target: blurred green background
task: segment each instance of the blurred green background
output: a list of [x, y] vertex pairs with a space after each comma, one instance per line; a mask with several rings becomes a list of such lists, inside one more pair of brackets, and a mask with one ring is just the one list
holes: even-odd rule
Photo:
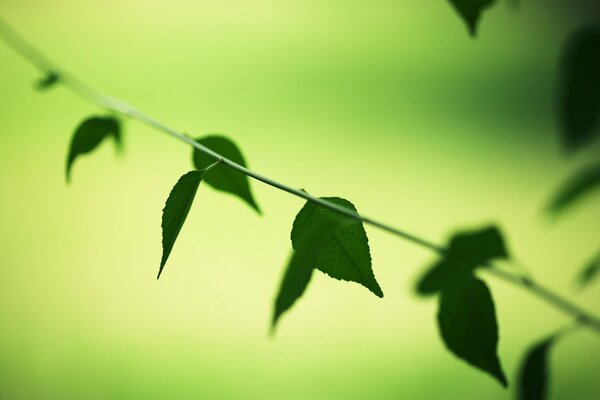
[[[570, 160], [561, 153], [554, 114], [557, 68], [562, 40], [582, 20], [551, 12], [545, 0], [526, 0], [517, 11], [503, 2], [485, 15], [477, 41], [469, 38], [462, 23], [446, 1], [268, 1], [2, 0], [0, 14], [62, 66], [99, 89], [123, 99], [176, 128], [197, 135], [219, 131], [233, 138], [243, 149], [252, 169], [315, 194], [350, 198], [361, 212], [441, 243], [453, 230], [495, 222], [505, 230], [513, 255], [542, 281], [594, 311], [600, 299], [598, 282], [581, 293], [572, 278], [597, 249], [599, 202], [592, 199], [558, 221], [541, 212], [551, 192], [577, 167], [594, 158], [590, 151]], [[155, 280], [161, 254], [160, 217], [166, 196], [179, 176], [191, 168], [191, 151], [182, 144], [131, 121], [126, 124], [126, 153], [116, 160], [110, 145], [77, 163], [70, 188], [64, 183], [64, 164], [71, 133], [82, 118], [100, 111], [59, 88], [43, 94], [32, 90], [36, 71], [2, 43], [0, 49], [1, 264], [0, 297], [0, 399], [400, 399], [510, 399], [515, 394], [446, 352], [435, 327], [435, 301], [417, 299], [411, 287], [433, 254], [379, 231], [367, 227], [376, 276], [386, 295], [382, 301], [361, 287], [316, 274], [305, 296], [283, 319], [275, 338], [267, 337], [272, 304], [290, 248], [290, 225], [302, 201], [253, 181], [253, 189], [265, 215], [260, 218], [236, 198], [202, 187], [160, 282]], [[569, 320], [527, 293], [491, 279], [500, 327], [500, 355], [512, 384], [525, 347]], [[552, 399], [597, 399], [600, 393], [600, 339], [583, 329], [562, 341], [552, 354]]]

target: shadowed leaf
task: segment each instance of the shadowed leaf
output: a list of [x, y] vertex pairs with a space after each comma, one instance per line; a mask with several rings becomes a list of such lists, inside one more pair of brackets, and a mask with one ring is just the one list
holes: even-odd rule
[[600, 165], [595, 165], [579, 171], [565, 183], [552, 200], [548, 207], [548, 211], [553, 214], [558, 214], [568, 209], [577, 203], [582, 199], [600, 188]]
[[496, 259], [505, 259], [509, 257], [503, 238], [498, 228], [491, 226], [477, 231], [460, 233], [452, 237], [446, 253], [441, 260], [432, 266], [417, 283], [417, 292], [422, 295], [429, 295], [434, 294], [446, 288], [462, 284], [465, 279], [469, 279], [476, 268], [485, 266], [489, 261]]
[[591, 26], [579, 30], [567, 42], [563, 58], [561, 81], [560, 106], [560, 111], [564, 148], [569, 151], [576, 150], [590, 143], [598, 133], [598, 125], [600, 121], [600, 72], [600, 26]]
[[[248, 177], [242, 173], [232, 169], [225, 165], [221, 164], [216, 166], [206, 173], [205, 182], [214, 188], [237, 196], [243, 200], [260, 214], [261, 212], [251, 192]], [[222, 136], [208, 136], [195, 140], [199, 143], [218, 153], [222, 156], [232, 161], [245, 167], [247, 166], [243, 156], [238, 147], [230, 140]], [[202, 170], [215, 162], [214, 158], [194, 148], [193, 157], [193, 163], [198, 170]]]
[[311, 226], [298, 241], [296, 245], [286, 269], [275, 303], [272, 325], [273, 330], [282, 314], [287, 311], [304, 292], [311, 278], [314, 267], [317, 261], [318, 257], [324, 246], [330, 239], [333, 232], [339, 223], [339, 221], [323, 218]]
[[159, 278], [170, 254], [174, 244], [179, 234], [188, 214], [200, 183], [204, 175], [204, 171], [190, 171], [182, 176], [174, 186], [170, 193], [163, 210], [161, 228], [162, 226], [162, 242], [163, 252], [158, 277]]
[[545, 400], [547, 397], [547, 390], [549, 378], [548, 373], [548, 367], [547, 363], [549, 350], [554, 342], [554, 337], [541, 342], [533, 346], [527, 353], [520, 368], [518, 388], [518, 400]]
[[36, 89], [41, 91], [46, 90], [50, 88], [59, 82], [59, 76], [58, 74], [53, 72], [49, 72], [42, 78], [36, 82], [35, 87]]
[[476, 36], [478, 25], [482, 12], [493, 5], [496, 0], [449, 0], [450, 3], [460, 15], [466, 24], [470, 34]]
[[585, 267], [580, 273], [578, 278], [579, 284], [583, 287], [590, 283], [593, 279], [597, 277], [600, 270], [600, 253], [594, 257]]
[[[383, 297], [383, 293], [373, 274], [370, 252], [367, 236], [361, 221], [349, 218], [322, 206], [307, 202], [297, 215], [292, 228], [291, 237], [293, 248], [297, 248], [305, 236], [309, 234], [320, 224], [323, 219], [338, 221], [339, 223], [324, 245], [316, 260], [316, 268], [334, 278], [340, 280], [356, 282], [364, 286], [379, 297]], [[357, 212], [353, 204], [347, 200], [335, 197], [323, 198], [323, 199], [345, 208], [355, 213]]]
[[471, 276], [458, 285], [445, 289], [441, 294], [438, 315], [438, 323], [441, 335], [448, 349], [457, 356], [475, 367], [487, 372], [497, 379], [505, 388], [508, 384], [497, 355], [498, 331], [494, 305], [491, 294], [485, 283]]
[[96, 149], [106, 137], [112, 137], [117, 147], [121, 146], [121, 131], [120, 122], [116, 119], [112, 117], [90, 117], [82, 122], [77, 128], [72, 138], [66, 165], [66, 178], [68, 183], [71, 178], [71, 170], [76, 159], [81, 155], [89, 153]]

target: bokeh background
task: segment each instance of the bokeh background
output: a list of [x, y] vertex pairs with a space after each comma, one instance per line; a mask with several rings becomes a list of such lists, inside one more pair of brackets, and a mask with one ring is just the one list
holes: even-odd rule
[[[554, 2], [527, 0], [516, 9], [503, 1], [485, 15], [477, 41], [469, 38], [462, 22], [446, 1], [281, 1], [1, 0], [0, 13], [59, 64], [101, 90], [120, 97], [170, 125], [194, 135], [217, 132], [231, 136], [242, 147], [251, 168], [315, 194], [341, 196], [352, 200], [359, 211], [441, 243], [456, 229], [495, 222], [505, 230], [513, 255], [543, 282], [592, 310], [599, 310], [600, 284], [578, 291], [573, 278], [599, 245], [597, 196], [560, 219], [549, 218], [542, 209], [559, 183], [578, 167], [594, 159], [593, 149], [569, 158], [561, 150], [555, 114], [556, 77], [561, 46], [569, 32], [587, 18]], [[100, 112], [59, 87], [43, 94], [31, 89], [37, 72], [2, 43], [0, 47], [0, 222], [0, 266], [0, 398], [5, 399], [513, 399], [515, 385], [507, 390], [446, 352], [435, 326], [436, 301], [417, 299], [412, 286], [433, 254], [368, 227], [375, 274], [386, 295], [382, 301], [357, 284], [341, 283], [317, 273], [305, 295], [283, 319], [275, 338], [267, 336], [272, 304], [290, 249], [289, 230], [302, 201], [255, 182], [253, 190], [265, 213], [261, 218], [236, 198], [202, 187], [160, 282], [155, 279], [161, 254], [160, 216], [167, 194], [179, 176], [191, 168], [191, 151], [178, 142], [129, 120], [126, 125], [126, 152], [118, 158], [110, 145], [77, 162], [71, 187], [64, 183], [64, 164], [71, 133], [83, 117]], [[490, 278], [500, 325], [500, 357], [513, 384], [522, 353], [534, 341], [569, 321], [565, 316], [526, 293]], [[583, 329], [562, 341], [552, 354], [552, 399], [597, 399], [600, 394], [600, 339]]]

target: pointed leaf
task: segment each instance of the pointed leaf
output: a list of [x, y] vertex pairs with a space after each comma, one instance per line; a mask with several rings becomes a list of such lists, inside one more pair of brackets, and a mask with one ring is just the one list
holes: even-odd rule
[[476, 36], [479, 20], [481, 15], [484, 10], [492, 6], [496, 0], [448, 0], [451, 4], [460, 15], [468, 27], [469, 32], [472, 36]]
[[429, 269], [420, 280], [417, 285], [417, 292], [422, 295], [428, 295], [436, 293], [445, 288], [461, 284], [465, 279], [469, 279], [476, 268], [488, 266], [489, 262], [495, 259], [505, 259], [509, 257], [504, 240], [501, 233], [497, 227], [491, 226], [475, 231], [458, 233], [452, 237], [447, 251], [443, 258]]
[[565, 149], [569, 151], [574, 151], [589, 144], [599, 134], [600, 112], [600, 63], [600, 26], [591, 26], [579, 30], [567, 42], [563, 60], [561, 81], [560, 108], [563, 142]]
[[443, 340], [450, 351], [473, 366], [490, 374], [498, 380], [503, 386], [507, 386], [507, 381], [502, 369], [497, 353], [498, 333], [494, 304], [489, 290], [484, 282], [472, 277], [463, 281], [462, 285], [454, 286], [443, 291], [440, 297], [438, 317], [438, 324]]
[[330, 239], [333, 232], [339, 223], [339, 221], [323, 218], [309, 228], [300, 239], [293, 251], [280, 287], [275, 303], [272, 325], [273, 330], [277, 322], [281, 315], [288, 310], [303, 293], [311, 278], [318, 257], [324, 246]]
[[121, 130], [119, 121], [112, 117], [90, 117], [82, 122], [76, 129], [71, 142], [66, 165], [66, 175], [67, 181], [70, 181], [72, 167], [76, 159], [81, 155], [92, 152], [102, 143], [105, 138], [112, 137], [118, 148], [121, 144]]
[[597, 277], [600, 270], [600, 253], [594, 257], [586, 266], [581, 272], [578, 279], [581, 286], [583, 287], [590, 283], [593, 279]]
[[[260, 215], [261, 212], [251, 192], [249, 184], [249, 178], [245, 175], [222, 164], [216, 166], [206, 173], [204, 181], [215, 189], [236, 195], [257, 211]], [[205, 146], [226, 158], [236, 163], [245, 167], [247, 166], [244, 158], [240, 150], [232, 141], [225, 137], [221, 136], [209, 136], [200, 138], [195, 141]], [[215, 162], [214, 158], [194, 148], [193, 157], [193, 163], [198, 170], [202, 170]]]
[[204, 175], [204, 171], [190, 171], [182, 176], [175, 185], [170, 193], [163, 210], [161, 228], [162, 226], [162, 240], [163, 252], [158, 277], [159, 278], [188, 214], [200, 183]]
[[[350, 218], [322, 206], [307, 202], [297, 215], [292, 228], [291, 237], [293, 248], [297, 248], [305, 235], [313, 231], [315, 226], [319, 226], [324, 218], [345, 223], [338, 225], [319, 254], [316, 261], [316, 268], [335, 279], [356, 282], [364, 286], [379, 297], [383, 297], [383, 293], [373, 274], [369, 245], [367, 236], [361, 221]], [[356, 213], [356, 209], [352, 203], [342, 198], [331, 197], [323, 199]]]
[[59, 81], [59, 75], [56, 73], [52, 72], [48, 72], [44, 77], [37, 81], [35, 86], [37, 90], [43, 91], [48, 89], [56, 85]]
[[548, 211], [554, 214], [558, 214], [568, 209], [590, 194], [600, 189], [600, 165], [595, 165], [579, 171], [567, 181], [555, 196], [548, 207]]
[[554, 337], [541, 342], [532, 347], [528, 352], [525, 357], [519, 373], [518, 396], [518, 400], [545, 400], [547, 397], [547, 390], [549, 378], [548, 373], [548, 354], [554, 341]]

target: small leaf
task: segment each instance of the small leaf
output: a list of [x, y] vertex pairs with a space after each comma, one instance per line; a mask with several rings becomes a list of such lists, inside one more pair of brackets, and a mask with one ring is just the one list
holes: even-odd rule
[[597, 277], [600, 270], [600, 253], [594, 257], [585, 267], [581, 272], [578, 278], [579, 284], [583, 287], [590, 283], [593, 279]]
[[200, 183], [204, 175], [204, 171], [190, 171], [182, 176], [175, 185], [170, 193], [163, 210], [161, 228], [162, 226], [162, 240], [163, 252], [158, 277], [159, 278], [170, 254], [174, 244], [179, 234], [188, 214]]
[[319, 255], [339, 223], [339, 221], [323, 218], [309, 228], [300, 239], [293, 251], [280, 287], [275, 303], [272, 325], [272, 329], [274, 329], [278, 320], [284, 312], [286, 312], [304, 292], [312, 276], [313, 271]]
[[442, 338], [449, 350], [457, 356], [475, 367], [487, 372], [497, 379], [504, 387], [508, 385], [497, 355], [498, 331], [494, 305], [491, 294], [485, 283], [473, 277], [465, 280], [459, 285], [444, 289], [440, 297], [438, 317], [438, 323]]
[[463, 19], [467, 26], [472, 37], [476, 35], [479, 21], [482, 12], [493, 5], [496, 0], [448, 0]]
[[77, 128], [72, 138], [66, 165], [66, 174], [67, 182], [70, 182], [72, 167], [76, 159], [81, 155], [91, 152], [98, 147], [106, 137], [111, 136], [118, 148], [121, 146], [121, 130], [119, 121], [112, 117], [90, 117], [82, 122]]
[[[326, 242], [316, 261], [316, 268], [333, 278], [340, 280], [356, 282], [364, 286], [379, 297], [383, 297], [383, 293], [373, 274], [368, 238], [361, 221], [347, 217], [322, 206], [307, 202], [297, 215], [293, 224], [291, 235], [292, 244], [294, 249], [298, 248], [305, 235], [310, 234], [315, 228], [321, 224], [323, 219], [336, 221], [340, 223]], [[352, 203], [344, 199], [335, 197], [323, 198], [323, 199], [347, 209], [353, 213], [357, 213], [356, 209]]]
[[564, 52], [561, 78], [560, 109], [563, 143], [566, 150], [573, 151], [588, 145], [598, 133], [598, 126], [600, 122], [600, 72], [600, 26], [591, 26], [579, 30], [568, 40]]
[[43, 91], [48, 89], [55, 85], [59, 82], [59, 76], [57, 73], [53, 72], [48, 72], [44, 77], [37, 81], [35, 86], [37, 90]]
[[[261, 212], [259, 207], [254, 199], [250, 189], [248, 177], [242, 173], [232, 169], [225, 165], [221, 164], [208, 170], [204, 179], [206, 183], [218, 190], [233, 194], [239, 197], [253, 208], [260, 214]], [[218, 153], [222, 156], [242, 166], [246, 167], [246, 162], [240, 150], [232, 141], [225, 137], [221, 136], [208, 136], [195, 140], [199, 143]], [[193, 155], [193, 163], [198, 170], [204, 169], [215, 162], [214, 158], [194, 148]]]
[[548, 354], [554, 341], [554, 336], [533, 346], [527, 353], [525, 357], [519, 373], [518, 396], [518, 400], [543, 400], [547, 398], [548, 376]]
[[469, 279], [476, 267], [484, 267], [493, 259], [505, 259], [509, 257], [503, 237], [497, 227], [490, 226], [473, 232], [464, 232], [457, 234], [452, 237], [447, 251], [443, 258], [429, 269], [420, 280], [417, 285], [417, 292], [422, 295], [434, 294], [446, 288], [462, 284], [465, 279]]
[[587, 167], [579, 171], [565, 183], [552, 200], [548, 207], [548, 211], [553, 214], [558, 214], [568, 209], [590, 194], [600, 189], [600, 165], [594, 165], [596, 166]]

